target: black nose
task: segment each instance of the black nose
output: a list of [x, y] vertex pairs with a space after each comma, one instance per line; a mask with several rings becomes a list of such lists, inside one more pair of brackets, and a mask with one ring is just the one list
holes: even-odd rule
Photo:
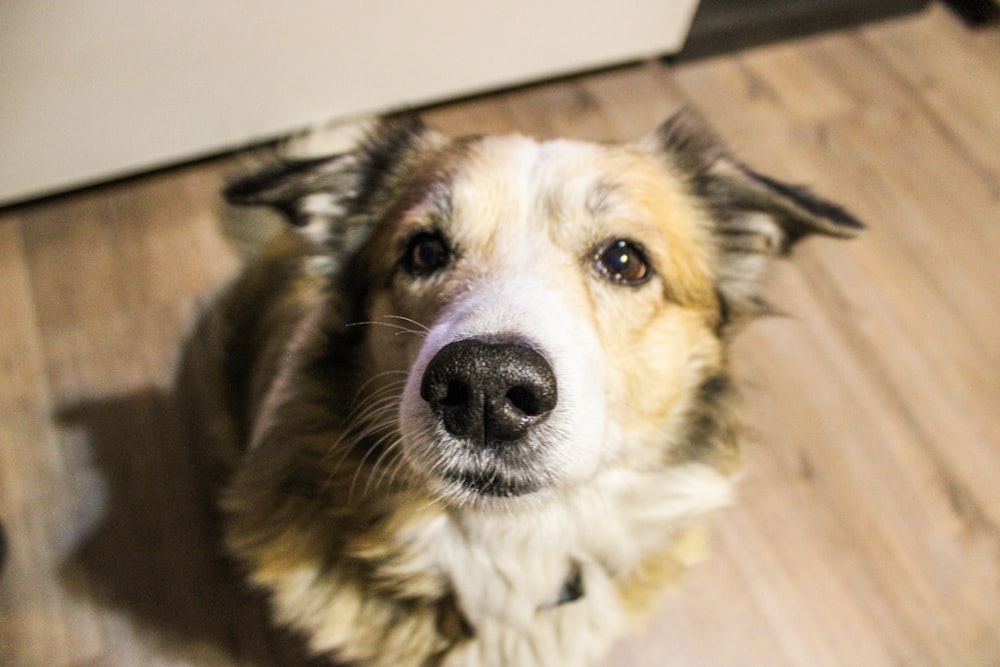
[[495, 444], [520, 440], [533, 425], [543, 420], [556, 405], [557, 397], [555, 372], [544, 357], [532, 348], [518, 343], [496, 343], [475, 339], [465, 339], [445, 345], [433, 358], [426, 369], [421, 383], [421, 396], [436, 413], [449, 433], [485, 444]]

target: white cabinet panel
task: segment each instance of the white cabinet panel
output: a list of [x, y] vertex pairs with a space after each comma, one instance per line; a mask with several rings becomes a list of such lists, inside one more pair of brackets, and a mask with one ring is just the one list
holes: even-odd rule
[[698, 0], [288, 0], [54, 0], [3, 0], [0, 4], [0, 204], [219, 151], [317, 123], [405, 105], [421, 104], [543, 77], [679, 50]]

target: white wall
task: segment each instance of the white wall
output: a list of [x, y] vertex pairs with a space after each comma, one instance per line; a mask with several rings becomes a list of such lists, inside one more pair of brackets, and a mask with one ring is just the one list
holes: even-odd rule
[[698, 0], [285, 0], [0, 0], [0, 204], [224, 150], [320, 122], [405, 105], [426, 103], [534, 79], [679, 50]]

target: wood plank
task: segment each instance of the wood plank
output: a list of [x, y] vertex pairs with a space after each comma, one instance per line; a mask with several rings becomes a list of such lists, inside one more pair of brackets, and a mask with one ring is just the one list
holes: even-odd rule
[[62, 199], [24, 213], [26, 247], [29, 256], [43, 346], [56, 401], [66, 403], [81, 397], [121, 392], [146, 383], [163, 383], [169, 376], [175, 346], [194, 312], [192, 298], [235, 269], [235, 257], [217, 234], [219, 172], [206, 168], [174, 172], [156, 178], [131, 181], [80, 198]]
[[570, 136], [585, 139], [599, 139], [605, 130], [603, 109], [572, 79], [542, 85], [526, 87], [509, 93], [503, 97], [503, 103], [519, 131], [541, 140]]
[[[102, 648], [101, 630], [85, 606], [75, 601], [60, 585], [60, 568], [75, 543], [97, 520], [94, 493], [88, 488], [95, 480], [74, 470], [81, 453], [60, 443], [51, 424], [51, 404], [27, 264], [25, 260], [19, 219], [14, 215], [0, 216], [0, 285], [4, 285], [0, 303], [0, 321], [4, 322], [0, 339], [0, 515], [8, 535], [8, 559], [0, 581], [0, 665], [60, 665], [72, 657], [97, 654]], [[77, 504], [75, 495], [81, 492], [93, 502]]]
[[997, 29], [983, 30], [981, 39], [976, 39], [957, 17], [940, 4], [932, 4], [925, 15], [917, 18], [890, 22], [885, 25], [863, 31], [864, 38], [872, 44], [909, 86], [919, 91], [920, 101], [932, 111], [944, 134], [961, 146], [969, 161], [984, 178], [990, 179], [994, 195], [1000, 198], [1000, 135], [997, 131], [1000, 102], [1000, 80], [995, 74], [1000, 54], [1000, 43], [987, 39], [997, 34]]
[[636, 66], [594, 75], [577, 80], [576, 84], [599, 108], [603, 109], [601, 129], [594, 138], [605, 141], [628, 141], [637, 139], [656, 129], [672, 115], [685, 106], [688, 102], [666, 67], [657, 62], [648, 62]]
[[[996, 565], [983, 556], [995, 551], [995, 536], [992, 531], [969, 526], [953, 504], [948, 490], [963, 487], [948, 478], [948, 470], [928, 448], [922, 426], [913, 422], [913, 416], [899, 408], [895, 389], [884, 386], [871, 368], [870, 358], [852, 346], [851, 341], [833, 334], [837, 306], [826, 301], [807, 276], [782, 284], [797, 319], [808, 328], [798, 346], [774, 334], [754, 341], [752, 353], [746, 356], [756, 377], [779, 364], [811, 369], [807, 378], [784, 377], [783, 382], [766, 385], [774, 396], [769, 406], [755, 406], [754, 415], [768, 416], [785, 428], [773, 433], [774, 449], [768, 452], [781, 457], [784, 476], [803, 470], [815, 486], [815, 506], [807, 511], [814, 523], [827, 524], [829, 547], [822, 552], [833, 556], [835, 547], [851, 544], [863, 568], [859, 575], [882, 599], [882, 612], [870, 619], [868, 627], [884, 637], [895, 623], [929, 664], [978, 664], [972, 657], [975, 636], [994, 623], [990, 595], [975, 594], [969, 600], [965, 593], [982, 587], [996, 575]], [[926, 638], [937, 633], [937, 640], [924, 646]], [[782, 419], [787, 414], [796, 415], [794, 424]], [[791, 440], [784, 430], [792, 426]], [[912, 655], [904, 663], [914, 664]]]
[[618, 68], [581, 77], [516, 89], [508, 92], [429, 109], [420, 114], [429, 124], [452, 135], [487, 133], [527, 133], [540, 139], [564, 137], [602, 141], [626, 141], [637, 138], [657, 127], [685, 104], [685, 100], [662, 65], [654, 61]]
[[502, 95], [488, 95], [464, 101], [457, 104], [446, 104], [421, 111], [421, 118], [430, 126], [452, 136], [457, 136], [488, 133], [493, 134], [505, 134], [517, 131], [517, 123], [504, 104]]

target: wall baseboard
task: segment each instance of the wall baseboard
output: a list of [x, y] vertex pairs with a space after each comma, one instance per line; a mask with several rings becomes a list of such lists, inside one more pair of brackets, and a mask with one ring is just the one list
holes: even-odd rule
[[945, 0], [946, 4], [969, 25], [983, 25], [997, 22], [1000, 18], [1000, 0]]
[[[916, 11], [926, 6], [929, 0], [881, 0], [875, 3], [868, 0], [702, 0], [700, 4], [683, 50], [676, 56], [677, 60], [691, 60], [785, 39], [799, 37], [824, 31], [839, 29]], [[988, 3], [994, 0], [980, 0]]]

